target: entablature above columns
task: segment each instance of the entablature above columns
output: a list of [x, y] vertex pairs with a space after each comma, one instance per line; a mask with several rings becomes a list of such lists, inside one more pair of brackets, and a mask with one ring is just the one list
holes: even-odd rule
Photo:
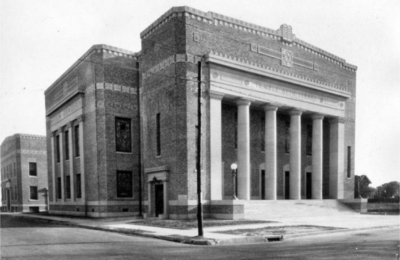
[[218, 93], [223, 96], [223, 101], [230, 101], [236, 103], [236, 100], [240, 98], [251, 100], [251, 105], [262, 106], [268, 103], [277, 105], [284, 110], [294, 108], [306, 111], [310, 113], [320, 113], [328, 116], [337, 117], [345, 117], [345, 111], [347, 98], [332, 94], [306, 88], [289, 82], [279, 81], [270, 78], [264, 77], [243, 71], [238, 71], [234, 69], [212, 64], [210, 65], [210, 93]]
[[345, 87], [327, 83], [319, 80], [278, 69], [260, 64], [255, 63], [251, 61], [243, 60], [239, 58], [212, 52], [206, 56], [206, 62], [211, 63], [218, 64], [227, 67], [246, 72], [263, 76], [287, 82], [312, 89], [313, 89], [343, 97], [348, 98], [351, 96], [351, 92]]

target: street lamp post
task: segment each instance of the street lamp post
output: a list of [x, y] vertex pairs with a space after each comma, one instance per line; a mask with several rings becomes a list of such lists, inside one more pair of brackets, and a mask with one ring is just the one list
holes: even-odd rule
[[233, 183], [233, 200], [238, 200], [238, 198], [236, 196], [236, 184], [237, 168], [237, 164], [235, 163], [234, 162], [231, 166], [232, 173]]

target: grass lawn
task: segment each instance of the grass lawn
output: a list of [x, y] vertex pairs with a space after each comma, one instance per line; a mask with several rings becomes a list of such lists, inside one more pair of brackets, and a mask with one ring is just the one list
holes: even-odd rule
[[[126, 223], [128, 224], [148, 226], [167, 228], [184, 230], [193, 229], [197, 228], [197, 219], [193, 220], [167, 220], [151, 219], [143, 220]], [[222, 226], [237, 225], [254, 224], [277, 223], [279, 222], [274, 221], [250, 220], [225, 220], [207, 219], [203, 219], [203, 227], [211, 227]]]

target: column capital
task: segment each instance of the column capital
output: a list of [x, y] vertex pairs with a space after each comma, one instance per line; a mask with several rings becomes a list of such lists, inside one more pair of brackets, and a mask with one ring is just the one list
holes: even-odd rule
[[315, 114], [311, 115], [311, 118], [314, 120], [322, 120], [324, 117], [324, 115], [320, 114]]
[[341, 124], [345, 123], [345, 119], [341, 117], [335, 117], [337, 118], [333, 118], [329, 119], [330, 124], [339, 123], [343, 123]]
[[295, 109], [293, 109], [289, 111], [289, 115], [293, 116], [294, 115], [300, 115], [298, 116], [302, 115], [303, 111], [301, 110]]
[[77, 123], [83, 122], [85, 118], [84, 115], [81, 115], [77, 117], [76, 120]]
[[72, 122], [68, 122], [64, 127], [64, 130], [69, 130], [67, 129], [71, 128], [72, 124]]
[[218, 92], [210, 90], [209, 94], [210, 98], [211, 99], [218, 100], [222, 100], [222, 99], [224, 95], [223, 93]]
[[250, 100], [242, 98], [240, 98], [236, 100], [236, 104], [239, 106], [250, 106], [251, 102]]
[[263, 111], [277, 111], [278, 107], [279, 106], [272, 104], [268, 103], [263, 105], [262, 104], [262, 108], [265, 110]]

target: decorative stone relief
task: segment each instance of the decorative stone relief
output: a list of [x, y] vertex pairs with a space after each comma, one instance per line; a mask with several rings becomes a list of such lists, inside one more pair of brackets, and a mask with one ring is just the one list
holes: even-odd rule
[[293, 33], [292, 32], [292, 27], [289, 25], [284, 24], [282, 25], [281, 25], [279, 30], [278, 31], [281, 37], [281, 40], [284, 41], [291, 43], [295, 37]]
[[257, 52], [257, 45], [255, 44], [251, 44], [251, 49], [250, 47], [251, 51], [256, 52]]
[[256, 44], [251, 44], [250, 50], [257, 53], [276, 59], [281, 60], [283, 66], [293, 67], [293, 65], [295, 65], [306, 68], [312, 70], [316, 70], [316, 64], [313, 63], [306, 60], [295, 57], [294, 56], [292, 51], [282, 48], [281, 52], [261, 46], [257, 46]]
[[201, 37], [199, 33], [198, 32], [194, 32], [193, 35], [193, 40], [196, 42], [201, 42]]
[[282, 59], [281, 57], [282, 64], [283, 66], [292, 67], [293, 67], [293, 52], [289, 50], [282, 48]]

